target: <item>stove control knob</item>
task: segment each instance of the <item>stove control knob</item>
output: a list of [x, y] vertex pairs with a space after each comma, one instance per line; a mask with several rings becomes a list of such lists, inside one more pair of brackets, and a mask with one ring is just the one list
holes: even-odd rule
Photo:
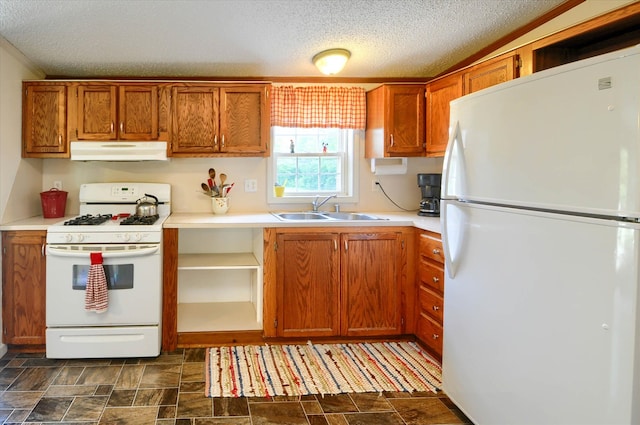
[[127, 233], [121, 235], [123, 240], [125, 241], [129, 241], [130, 237], [131, 236]]
[[84, 239], [85, 238], [83, 234], [78, 234], [77, 237], [77, 242], [82, 242]]
[[65, 241], [68, 242], [72, 242], [73, 236], [70, 234], [66, 234], [64, 237]]
[[142, 240], [142, 235], [139, 233], [135, 233], [134, 236], [134, 240], [137, 242]]

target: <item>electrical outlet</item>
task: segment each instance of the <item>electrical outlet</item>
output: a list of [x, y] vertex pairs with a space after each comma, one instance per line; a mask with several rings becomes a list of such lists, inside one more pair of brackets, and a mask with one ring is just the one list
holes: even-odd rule
[[374, 178], [371, 182], [371, 191], [373, 192], [381, 190], [379, 188], [378, 181], [375, 179]]
[[257, 180], [255, 179], [245, 179], [244, 182], [244, 187], [245, 185], [244, 191], [247, 192], [257, 192]]
[[53, 182], [53, 188], [60, 190], [62, 190], [62, 181], [57, 180]]

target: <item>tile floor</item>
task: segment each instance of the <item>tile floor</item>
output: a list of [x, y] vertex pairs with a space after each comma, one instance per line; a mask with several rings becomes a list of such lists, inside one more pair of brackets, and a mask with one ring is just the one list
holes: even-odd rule
[[0, 424], [63, 424], [86, 425], [92, 424], [179, 425], [258, 425], [275, 424], [378, 425], [471, 424], [444, 394], [421, 393], [343, 394], [332, 396], [307, 396], [291, 398], [277, 397], [273, 399], [253, 398], [205, 398], [204, 393], [205, 349], [185, 349], [163, 355], [153, 359], [60, 360], [45, 359], [43, 354], [25, 354], [7, 353], [0, 361]]

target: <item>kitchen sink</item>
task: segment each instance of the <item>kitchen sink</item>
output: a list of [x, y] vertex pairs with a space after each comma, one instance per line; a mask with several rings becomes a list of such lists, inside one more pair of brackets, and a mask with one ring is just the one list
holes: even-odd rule
[[314, 220], [348, 221], [349, 220], [387, 220], [371, 215], [362, 213], [348, 212], [284, 212], [280, 213], [271, 213], [280, 220], [287, 221]]

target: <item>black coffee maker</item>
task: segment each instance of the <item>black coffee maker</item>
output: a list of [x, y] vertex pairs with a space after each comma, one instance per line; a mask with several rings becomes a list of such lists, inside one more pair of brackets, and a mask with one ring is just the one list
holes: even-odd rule
[[417, 174], [417, 183], [421, 190], [421, 194], [422, 198], [420, 204], [418, 215], [423, 216], [427, 216], [438, 217], [440, 214], [440, 204], [441, 182], [441, 174]]

